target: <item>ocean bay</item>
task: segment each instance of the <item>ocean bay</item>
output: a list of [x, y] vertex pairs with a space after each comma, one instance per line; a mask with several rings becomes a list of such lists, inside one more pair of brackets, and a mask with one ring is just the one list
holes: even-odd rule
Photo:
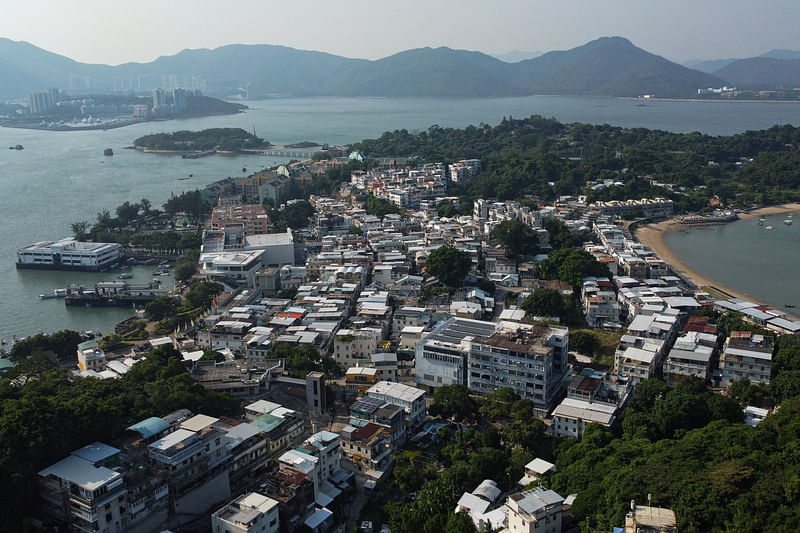
[[741, 219], [732, 223], [672, 231], [663, 234], [664, 244], [681, 259], [686, 266], [700, 275], [739, 292], [757, 302], [769, 304], [778, 309], [797, 314], [793, 308], [785, 308], [786, 304], [800, 307], [800, 285], [796, 281], [800, 276], [800, 227], [793, 224], [785, 224], [783, 220], [793, 220], [785, 214], [765, 215], [763, 225], [758, 225], [758, 218]]
[[[3, 214], [0, 262], [0, 338], [68, 328], [109, 331], [115, 322], [131, 314], [129, 310], [87, 309], [67, 309], [61, 301], [40, 301], [38, 294], [73, 281], [107, 278], [85, 274], [15, 271], [15, 249], [35, 241], [57, 239], [70, 235], [70, 223], [82, 220], [93, 221], [101, 209], [113, 210], [120, 203], [148, 198], [157, 207], [172, 194], [204, 186], [209, 182], [228, 176], [242, 175], [243, 166], [250, 172], [283, 162], [287, 159], [260, 156], [210, 157], [186, 161], [177, 156], [146, 154], [124, 148], [140, 135], [184, 129], [198, 130], [213, 127], [242, 127], [276, 144], [310, 141], [334, 144], [344, 144], [379, 135], [384, 131], [403, 128], [414, 131], [436, 124], [446, 127], [499, 123], [504, 116], [522, 117], [537, 114], [568, 122], [583, 122], [678, 131], [699, 131], [715, 135], [729, 134], [787, 123], [800, 125], [800, 108], [797, 104], [651, 101], [641, 108], [638, 100], [606, 98], [539, 96], [535, 97], [482, 99], [336, 98], [280, 99], [246, 102], [252, 108], [243, 114], [143, 123], [119, 129], [65, 132], [0, 128], [0, 149], [20, 143], [24, 151], [3, 150], [0, 160], [0, 208]], [[114, 157], [103, 157], [104, 148], [113, 148]]]

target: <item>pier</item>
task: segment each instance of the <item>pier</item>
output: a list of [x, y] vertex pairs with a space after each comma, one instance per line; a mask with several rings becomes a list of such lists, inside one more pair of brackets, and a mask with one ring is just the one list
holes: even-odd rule
[[172, 292], [168, 289], [161, 289], [157, 283], [141, 284], [131, 284], [121, 281], [103, 282], [94, 284], [91, 288], [78, 285], [74, 285], [67, 288], [67, 294], [65, 298], [65, 305], [70, 306], [93, 307], [141, 307], [161, 296], [167, 296]]

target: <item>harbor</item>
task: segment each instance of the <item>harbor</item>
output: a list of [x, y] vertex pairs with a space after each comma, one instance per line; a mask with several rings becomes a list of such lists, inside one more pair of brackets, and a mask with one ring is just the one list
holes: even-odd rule
[[161, 296], [168, 296], [173, 292], [169, 289], [162, 289], [159, 283], [155, 282], [144, 284], [131, 284], [124, 281], [111, 281], [109, 282], [99, 282], [90, 287], [75, 285], [67, 288], [64, 300], [66, 306], [95, 307], [119, 307], [136, 308], [141, 307]]

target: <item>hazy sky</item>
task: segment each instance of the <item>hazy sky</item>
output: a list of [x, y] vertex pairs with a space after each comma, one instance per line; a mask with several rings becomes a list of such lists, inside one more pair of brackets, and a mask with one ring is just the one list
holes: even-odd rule
[[544, 51], [573, 48], [601, 36], [618, 35], [629, 38], [635, 45], [675, 61], [755, 56], [774, 48], [800, 49], [800, 33], [795, 29], [800, 18], [800, 0], [404, 0], [389, 2], [382, 0], [245, 0], [241, 1], [199, 0], [3, 0], [0, 9], [0, 37], [22, 40], [80, 61], [117, 64], [129, 61], [149, 61], [161, 55], [170, 55], [186, 48], [212, 48], [230, 43], [275, 44], [357, 58], [376, 59], [410, 48], [444, 46], [499, 54], [513, 50]]

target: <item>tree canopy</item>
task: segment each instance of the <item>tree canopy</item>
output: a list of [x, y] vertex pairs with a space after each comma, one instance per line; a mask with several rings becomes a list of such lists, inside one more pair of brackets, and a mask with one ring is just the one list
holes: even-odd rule
[[580, 288], [583, 278], [592, 276], [610, 278], [610, 272], [607, 266], [597, 261], [592, 254], [582, 250], [565, 249], [564, 248], [550, 253], [546, 259], [539, 263], [539, 268], [541, 276], [546, 279], [559, 279], [571, 284], [575, 288]]
[[432, 251], [428, 256], [425, 263], [425, 272], [430, 275], [437, 277], [439, 281], [451, 287], [460, 287], [465, 277], [469, 271], [471, 266], [471, 259], [468, 253], [449, 246], [442, 246]]
[[537, 238], [531, 227], [516, 219], [505, 220], [493, 228], [491, 237], [501, 243], [507, 250], [511, 257], [515, 258], [518, 265], [522, 254], [535, 254], [538, 248]]

